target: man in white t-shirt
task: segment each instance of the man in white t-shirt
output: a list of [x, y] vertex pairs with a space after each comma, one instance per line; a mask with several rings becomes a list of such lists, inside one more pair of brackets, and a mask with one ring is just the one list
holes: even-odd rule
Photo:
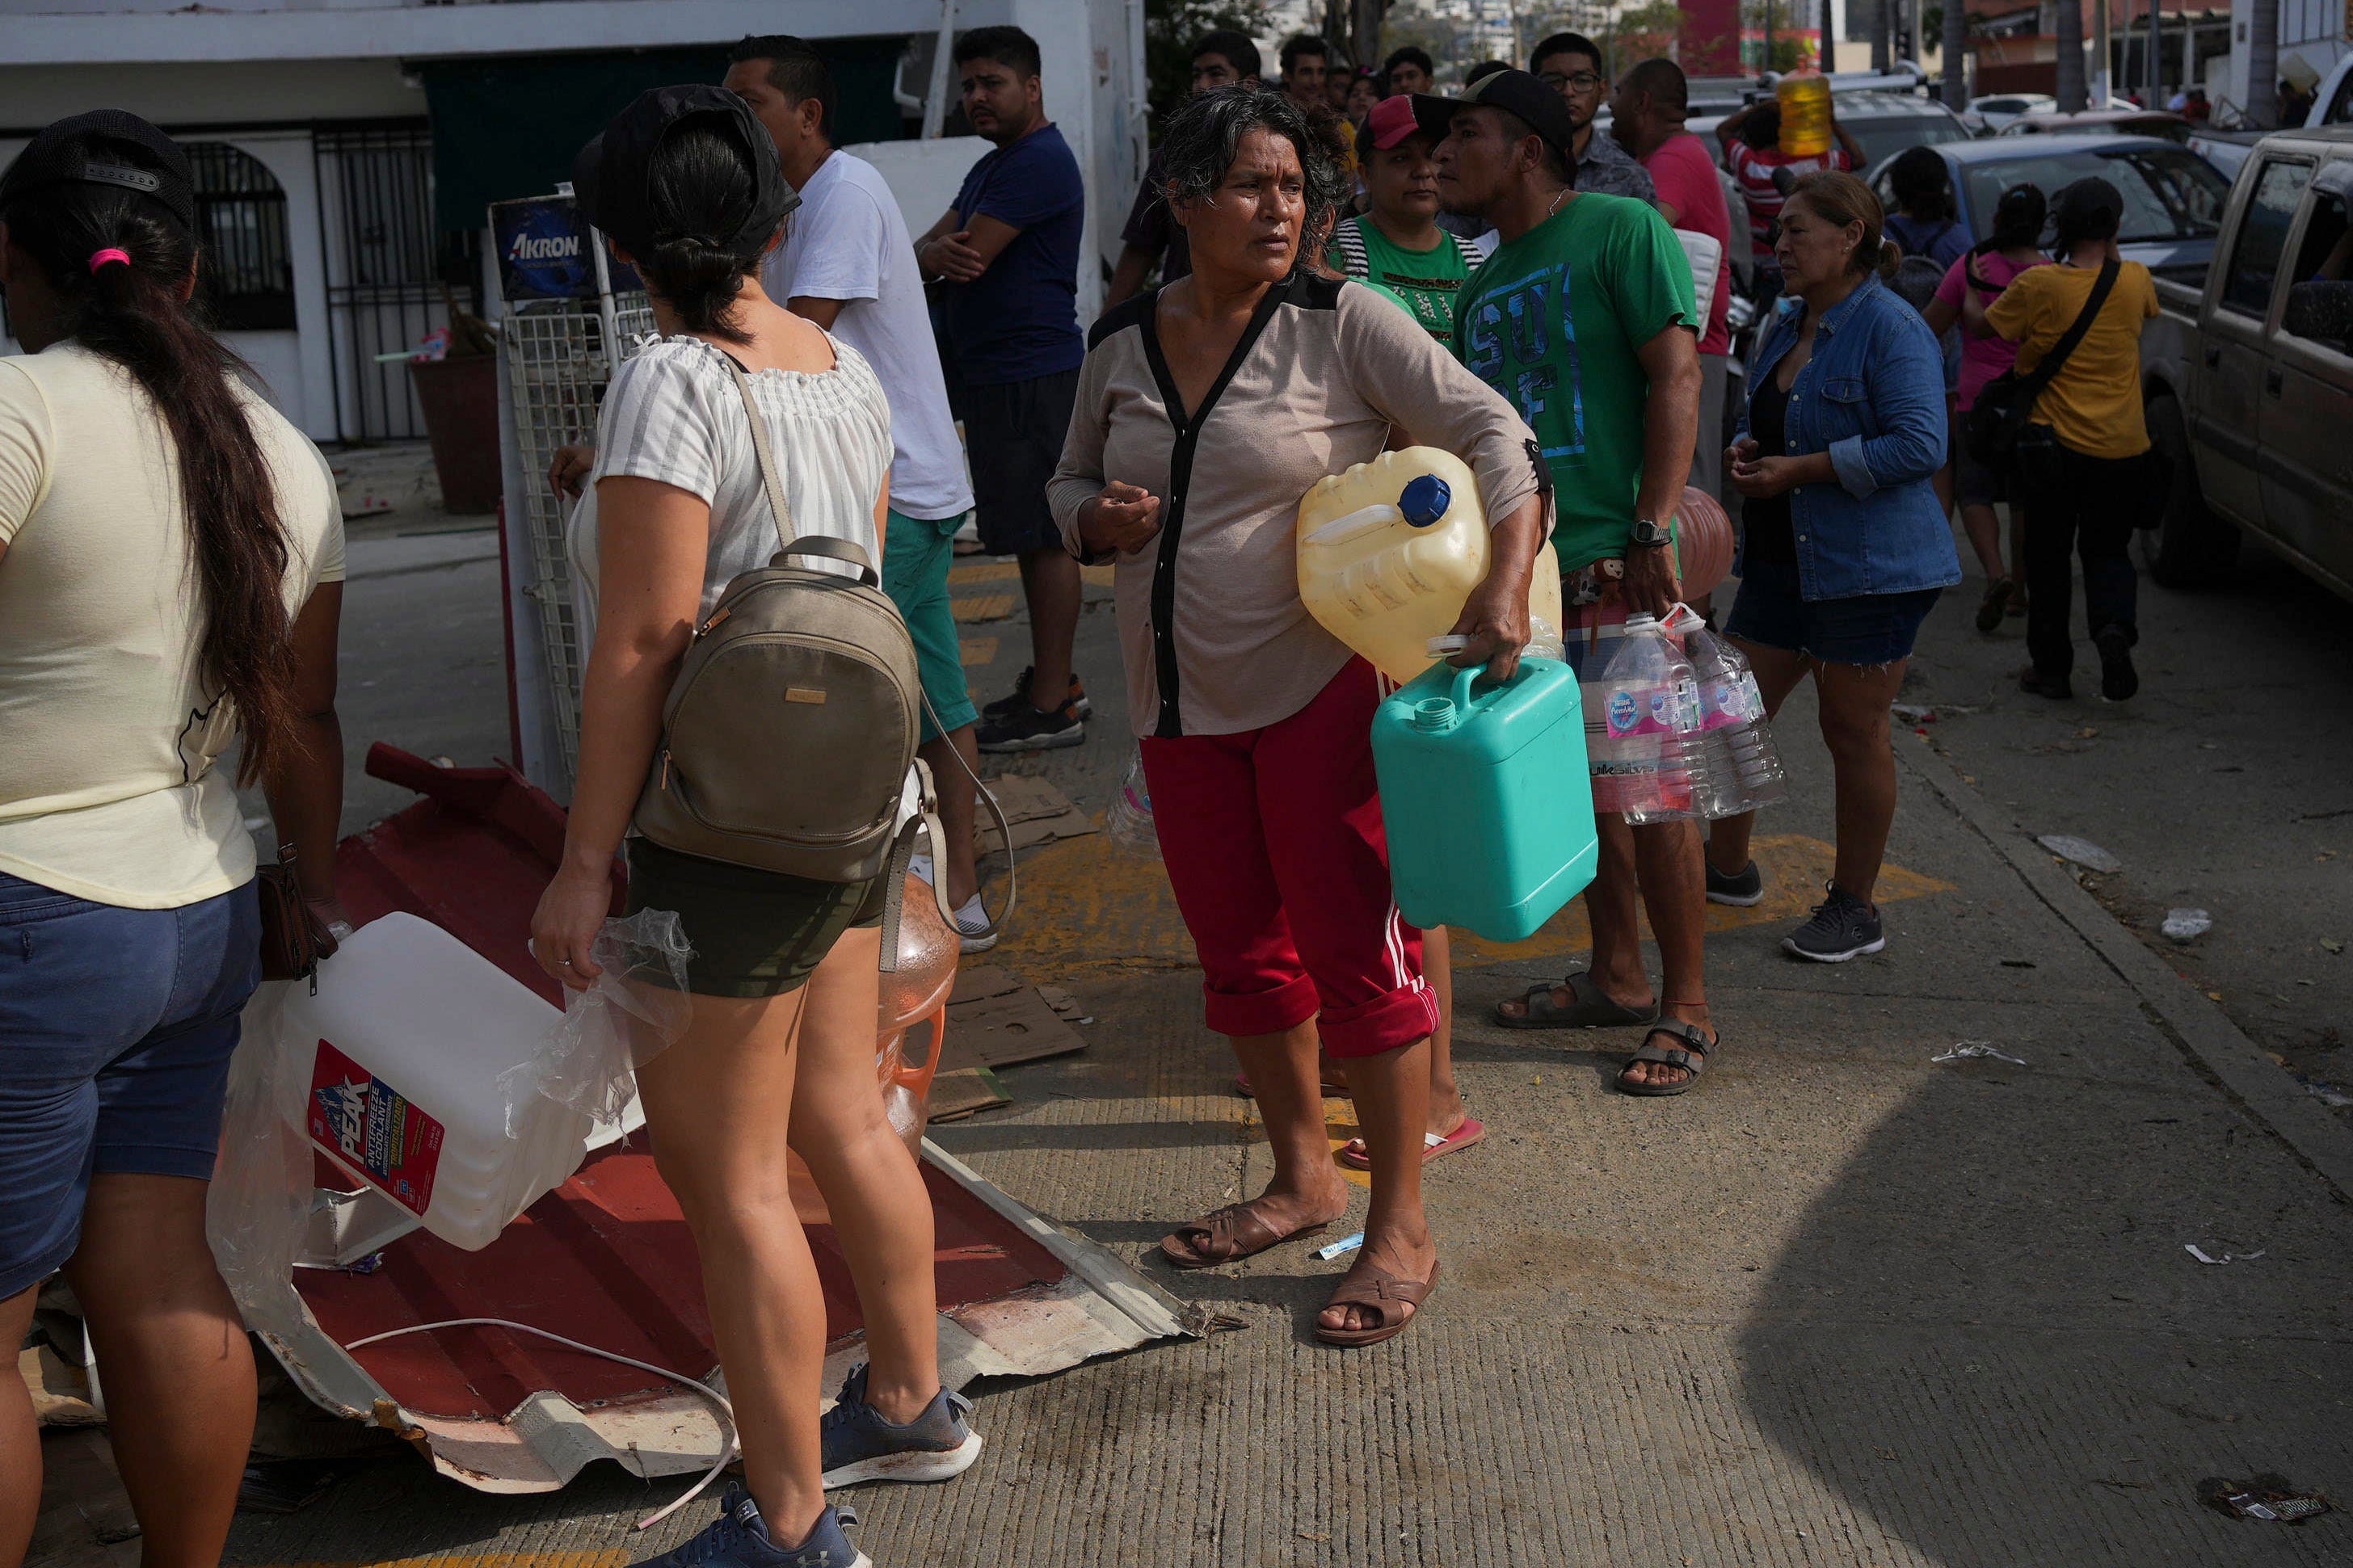
[[[724, 87], [744, 98], [776, 142], [786, 177], [803, 198], [761, 275], [767, 295], [856, 348], [871, 364], [890, 401], [894, 447], [883, 562], [884, 586], [902, 611], [916, 646], [923, 687], [940, 728], [924, 716], [922, 752], [936, 781], [950, 862], [939, 869], [962, 928], [984, 930], [974, 854], [975, 710], [966, 687], [947, 589], [953, 537], [975, 504], [961, 443], [955, 430], [912, 242], [895, 197], [873, 165], [835, 148], [829, 139], [837, 90], [824, 58], [799, 37], [778, 35], [746, 37], [732, 50]], [[967, 952], [994, 944], [994, 937], [965, 942]]]

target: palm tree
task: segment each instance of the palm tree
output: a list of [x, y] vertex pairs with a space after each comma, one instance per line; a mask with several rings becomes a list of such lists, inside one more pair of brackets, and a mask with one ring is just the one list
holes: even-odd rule
[[1943, 79], [1942, 100], [1957, 111], [1966, 107], [1968, 100], [1967, 68], [1967, 16], [1962, 0], [1944, 0], [1942, 25], [1941, 53]]
[[2247, 16], [2248, 74], [2244, 111], [2248, 125], [2262, 129], [2273, 129], [2278, 126], [2277, 81], [2278, 0], [2256, 0], [2243, 7], [2234, 2], [2233, 12]]
[[[2081, 112], [2088, 107], [2082, 32], [2081, 0], [2057, 0], [2054, 36], [2056, 60], [2056, 83], [2054, 92], [2059, 112]], [[2263, 4], [2274, 4], [2276, 0], [2258, 0]]]

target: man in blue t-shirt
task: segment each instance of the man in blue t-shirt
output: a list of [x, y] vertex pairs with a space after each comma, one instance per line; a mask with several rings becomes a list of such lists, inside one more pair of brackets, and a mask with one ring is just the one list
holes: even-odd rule
[[1075, 314], [1076, 279], [1083, 226], [1084, 189], [1076, 159], [1043, 110], [1039, 46], [1018, 27], [997, 26], [966, 31], [955, 46], [964, 109], [975, 132], [997, 144], [969, 173], [953, 206], [916, 245], [923, 275], [944, 280], [939, 320], [944, 351], [953, 363], [983, 543], [991, 553], [1018, 555], [1031, 625], [1032, 663], [1012, 694], [985, 707], [977, 741], [983, 752], [1016, 752], [1081, 744], [1088, 705], [1071, 662], [1083, 584], [1046, 505], [1045, 489], [1059, 463], [1086, 347]]

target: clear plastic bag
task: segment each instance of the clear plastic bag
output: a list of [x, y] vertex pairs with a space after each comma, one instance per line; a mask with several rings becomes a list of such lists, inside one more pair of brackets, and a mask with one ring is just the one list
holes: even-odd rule
[[585, 990], [567, 992], [565, 1017], [533, 1060], [512, 1068], [498, 1079], [505, 1107], [508, 1137], [521, 1137], [523, 1109], [533, 1095], [543, 1096], [603, 1125], [619, 1121], [635, 1093], [634, 1072], [680, 1038], [691, 1020], [687, 973], [692, 954], [675, 911], [645, 909], [627, 917], [607, 919], [591, 945], [591, 959], [602, 973]]
[[291, 981], [262, 984], [243, 1011], [240, 1045], [230, 1059], [217, 1164], [206, 1194], [206, 1227], [215, 1259], [248, 1327], [288, 1336], [301, 1322], [301, 1307], [290, 1289], [291, 1270], [305, 1244], [313, 1196], [313, 1163], [302, 1119], [308, 1087], [301, 1057], [284, 1037], [283, 1004]]

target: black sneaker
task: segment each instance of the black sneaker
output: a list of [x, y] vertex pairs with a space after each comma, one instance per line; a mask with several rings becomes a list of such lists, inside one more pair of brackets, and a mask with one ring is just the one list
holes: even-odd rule
[[[984, 705], [980, 710], [984, 719], [1002, 718], [1015, 711], [1029, 701], [1029, 688], [1035, 666], [1025, 668], [1017, 680], [1011, 692], [1006, 696]], [[1069, 704], [1081, 720], [1092, 717], [1092, 705], [1078, 677], [1073, 673], [1070, 683]]]
[[720, 1517], [712, 1525], [671, 1551], [638, 1563], [635, 1568], [871, 1568], [871, 1560], [850, 1544], [842, 1531], [843, 1522], [855, 1522], [855, 1517], [828, 1507], [820, 1515], [806, 1541], [789, 1550], [774, 1543], [755, 1504], [740, 1486], [730, 1487], [722, 1500]]
[[2109, 700], [2120, 702], [2130, 699], [2137, 692], [2139, 681], [2130, 656], [2134, 638], [2132, 630], [2125, 626], [2113, 624], [2103, 628], [2094, 640], [2102, 665], [2102, 695]]
[[821, 1420], [821, 1458], [824, 1484], [828, 1489], [866, 1481], [938, 1482], [957, 1476], [977, 1460], [984, 1441], [967, 1424], [971, 1405], [960, 1395], [943, 1389], [914, 1421], [901, 1426], [886, 1421], [866, 1401], [868, 1368], [862, 1364], [849, 1374], [835, 1405]]
[[1718, 870], [1711, 860], [1706, 862], [1705, 895], [1708, 901], [1736, 907], [1751, 907], [1760, 902], [1763, 897], [1761, 871], [1753, 859], [1740, 872], [1728, 875]]
[[2067, 700], [2073, 698], [2071, 679], [2065, 675], [2045, 676], [2030, 668], [2021, 672], [2018, 688], [2024, 693], [2055, 700]]
[[1796, 957], [1820, 963], [1842, 963], [1858, 956], [1880, 952], [1886, 944], [1876, 907], [1863, 903], [1831, 883], [1824, 901], [1814, 908], [1810, 921], [1783, 941], [1784, 951]]
[[999, 753], [1079, 746], [1084, 742], [1085, 726], [1071, 702], [1051, 711], [1033, 708], [1025, 700], [1013, 711], [985, 717], [976, 731], [976, 745], [982, 752]]

